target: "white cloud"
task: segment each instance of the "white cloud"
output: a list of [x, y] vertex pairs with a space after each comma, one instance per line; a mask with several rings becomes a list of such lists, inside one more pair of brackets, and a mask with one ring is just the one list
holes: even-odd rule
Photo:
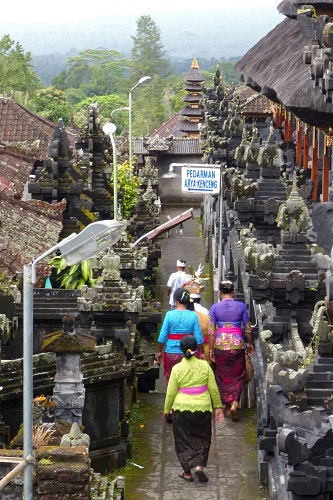
[[[26, 24], [36, 22], [41, 22], [49, 24], [63, 22], [75, 22], [75, 20], [92, 19], [97, 17], [112, 16], [112, 14], [123, 15], [137, 14], [138, 16], [145, 15], [152, 15], [157, 12], [168, 11], [184, 11], [203, 10], [206, 6], [201, 2], [196, 2], [192, 0], [169, 0], [166, 2], [156, 2], [156, 0], [141, 0], [137, 2], [130, 2], [129, 8], [124, 8], [123, 2], [116, 2], [101, 0], [95, 0], [92, 4], [84, 0], [58, 0], [53, 4], [51, 10], [47, 5], [44, 0], [33, 0], [33, 2], [28, 2], [25, 0], [16, 0], [15, 7], [9, 2], [5, 2], [1, 7], [1, 24], [8, 23], [15, 23]], [[276, 0], [234, 0], [226, 6], [226, 2], [222, 0], [212, 0], [208, 3], [210, 10], [222, 10], [228, 8], [244, 9], [261, 6], [271, 6], [274, 10], [280, 2]]]

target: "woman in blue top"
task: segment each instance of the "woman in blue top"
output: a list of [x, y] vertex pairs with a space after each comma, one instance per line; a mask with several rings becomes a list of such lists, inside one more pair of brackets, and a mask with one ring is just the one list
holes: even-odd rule
[[193, 335], [197, 341], [198, 347], [200, 351], [199, 357], [205, 360], [204, 349], [204, 341], [199, 322], [198, 316], [193, 310], [189, 310], [190, 304], [190, 293], [184, 288], [178, 288], [174, 293], [174, 298], [176, 306], [175, 309], [168, 311], [165, 316], [158, 339], [158, 352], [156, 358], [157, 363], [161, 364], [162, 358], [162, 352], [165, 344], [164, 361], [164, 374], [166, 377], [166, 383], [168, 384], [171, 372], [173, 366], [181, 361], [184, 355], [180, 347], [180, 340], [187, 335]]

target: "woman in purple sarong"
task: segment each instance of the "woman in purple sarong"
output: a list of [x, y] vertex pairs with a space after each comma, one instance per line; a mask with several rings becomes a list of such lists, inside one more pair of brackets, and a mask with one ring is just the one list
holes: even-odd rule
[[221, 301], [213, 305], [210, 310], [210, 318], [211, 322], [208, 330], [210, 355], [211, 359], [215, 364], [215, 375], [222, 402], [225, 406], [225, 415], [230, 416], [234, 420], [239, 420], [239, 415], [238, 406], [244, 384], [245, 372], [245, 349], [251, 357], [254, 352], [254, 344], [250, 321], [247, 309], [245, 304], [239, 301], [234, 300], [234, 284], [230, 281], [222, 281], [219, 285], [219, 289], [221, 296]]

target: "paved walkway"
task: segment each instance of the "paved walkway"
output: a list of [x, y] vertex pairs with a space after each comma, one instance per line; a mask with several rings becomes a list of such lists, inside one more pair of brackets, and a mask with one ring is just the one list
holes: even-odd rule
[[[148, 393], [138, 393], [143, 410], [142, 420], [135, 423], [132, 460], [135, 464], [136, 471], [133, 477], [126, 476], [125, 500], [267, 500], [267, 494], [259, 488], [256, 453], [256, 436], [255, 417], [252, 410], [242, 409], [242, 417], [239, 423], [226, 419], [223, 424], [214, 425], [210, 455], [206, 471], [209, 477], [209, 482], [205, 484], [196, 482], [188, 483], [178, 477], [178, 473], [181, 469], [174, 450], [172, 424], [163, 423], [162, 417], [165, 394], [165, 383], [161, 366], [160, 377], [156, 384], [156, 391]], [[168, 237], [161, 238], [162, 256], [159, 268], [158, 282], [160, 298], [164, 311], [168, 307], [166, 299], [166, 284], [169, 274], [175, 270], [176, 259], [182, 258], [196, 269], [200, 263], [205, 265], [203, 242], [200, 236], [200, 225], [197, 220], [190, 220], [184, 223], [183, 235], [179, 235], [179, 229], [173, 229]], [[172, 218], [191, 207], [168, 209], [164, 212], [161, 222], [165, 222], [168, 215]], [[200, 212], [196, 211], [194, 215], [198, 216]]]

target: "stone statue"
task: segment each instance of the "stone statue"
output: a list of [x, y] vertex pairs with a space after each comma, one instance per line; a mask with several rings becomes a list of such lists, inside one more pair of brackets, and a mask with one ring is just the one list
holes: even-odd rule
[[277, 218], [278, 222], [278, 227], [282, 229], [285, 237], [292, 242], [296, 242], [300, 239], [296, 235], [302, 234], [306, 234], [306, 230], [312, 226], [312, 223], [309, 210], [303, 199], [299, 196], [296, 185], [296, 175], [294, 171], [293, 184], [293, 188], [287, 201], [280, 205], [278, 216]]

